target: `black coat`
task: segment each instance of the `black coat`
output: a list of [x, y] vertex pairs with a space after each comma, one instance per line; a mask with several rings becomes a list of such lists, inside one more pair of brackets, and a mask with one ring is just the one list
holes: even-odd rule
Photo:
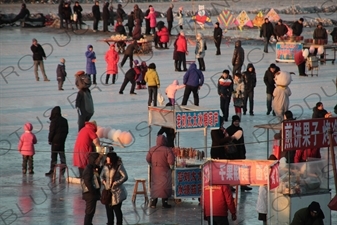
[[130, 27], [134, 27], [135, 26], [134, 22], [134, 18], [133, 15], [129, 14], [131, 15], [128, 15], [128, 22], [127, 26]]
[[78, 19], [82, 18], [82, 13], [81, 13], [83, 10], [81, 6], [80, 5], [76, 6], [76, 4], [73, 8], [74, 13], [76, 13], [78, 18]]
[[234, 53], [233, 51], [232, 63], [233, 67], [235, 65], [240, 65], [242, 66], [244, 61], [244, 57], [245, 57], [243, 48], [241, 46], [241, 42], [239, 39], [237, 42], [236, 40], [235, 46]]
[[247, 70], [243, 73], [242, 74], [243, 80], [245, 85], [243, 86], [245, 86], [245, 90], [246, 92], [250, 92], [253, 91], [256, 86], [256, 75], [255, 71], [251, 72]]
[[293, 34], [297, 36], [300, 36], [303, 30], [303, 22], [302, 24], [297, 21], [292, 25]]
[[217, 40], [222, 38], [222, 29], [219, 27], [215, 28], [214, 27], [213, 36], [216, 41]]
[[[239, 140], [233, 139], [232, 141], [236, 146], [237, 152], [238, 153], [233, 155], [236, 155], [231, 158], [233, 159], [245, 159], [246, 157], [246, 151], [244, 143], [244, 138], [243, 133], [241, 137]], [[226, 130], [228, 134], [230, 137], [238, 131], [240, 130], [243, 131], [243, 130], [239, 125], [238, 127], [234, 125], [233, 126], [233, 122], [232, 125], [227, 128]]]
[[132, 33], [132, 37], [134, 40], [138, 40], [141, 39], [142, 35], [141, 34], [141, 30], [140, 21], [138, 20], [135, 21], [135, 26]]
[[92, 12], [95, 19], [96, 18], [98, 20], [100, 20], [101, 16], [100, 10], [98, 5], [94, 5], [92, 8]]
[[125, 27], [121, 24], [119, 25], [117, 25], [115, 31], [119, 34], [126, 36], [126, 32]]
[[326, 39], [324, 40], [328, 39], [327, 33], [326, 29], [322, 27], [323, 28], [319, 28], [317, 27], [314, 31], [313, 35], [313, 39]]
[[167, 10], [167, 16], [166, 14], [167, 20], [167, 22], [172, 22], [174, 20], [172, 7], [168, 7], [170, 8]]
[[137, 75], [137, 73], [135, 69], [134, 68], [130, 68], [125, 74], [125, 78], [127, 78], [129, 80], [135, 80]]
[[126, 55], [133, 55], [134, 51], [137, 47], [136, 44], [132, 43], [128, 45], [124, 53]]
[[135, 9], [134, 12], [134, 17], [135, 21], [137, 19], [139, 19], [141, 25], [142, 21], [143, 23], [144, 16], [142, 10], [138, 8], [139, 9]]
[[72, 19], [71, 18], [72, 12], [70, 7], [69, 6], [67, 7], [63, 7], [62, 12], [63, 19], [68, 20]]
[[124, 10], [122, 9], [124, 8], [118, 7], [117, 12], [116, 10], [117, 15], [117, 19], [121, 19], [119, 20], [123, 21], [126, 14]]
[[264, 78], [264, 82], [266, 86], [266, 93], [269, 94], [273, 94], [275, 88], [274, 73], [271, 72], [269, 68], [268, 69], [265, 73]]
[[58, 65], [56, 71], [57, 76], [57, 80], [60, 80], [65, 81], [65, 78], [67, 74], [65, 69], [65, 65], [61, 63], [59, 64]]
[[217, 129], [215, 130], [211, 130], [212, 145], [210, 153], [212, 159], [229, 159], [229, 157], [226, 153], [224, 147], [224, 145], [230, 142], [231, 141], [231, 137], [225, 137], [224, 135], [224, 131], [221, 129]]
[[[98, 173], [98, 170], [96, 165], [95, 162], [99, 156], [99, 154], [97, 153], [91, 153], [89, 156], [89, 163], [84, 170], [82, 176], [83, 181], [85, 185], [88, 189], [89, 190], [88, 192], [83, 194], [82, 197], [85, 200], [99, 200], [100, 198], [100, 181]], [[98, 181], [96, 182], [98, 183], [94, 183], [94, 180]], [[93, 179], [96, 178], [93, 176], [97, 176], [97, 179]], [[97, 185], [98, 187], [95, 186]]]
[[260, 33], [260, 37], [264, 37], [269, 38], [274, 35], [274, 29], [272, 23], [268, 22], [269, 23], [263, 23], [263, 25], [261, 27]]
[[313, 110], [312, 118], [325, 118], [325, 116], [328, 112], [324, 109], [320, 110], [316, 108], [318, 107], [314, 107]]
[[[221, 95], [222, 93], [223, 97], [228, 98], [230, 99], [232, 95], [233, 89], [233, 80], [231, 76], [229, 74], [228, 79], [230, 79], [232, 81], [231, 85], [227, 87], [223, 86], [219, 84], [219, 82], [218, 80], [218, 94]], [[218, 79], [219, 81], [222, 78], [222, 76]]]
[[281, 37], [285, 35], [286, 33], [287, 35], [288, 29], [284, 24], [276, 24], [274, 29], [274, 33], [277, 37]]
[[64, 0], [61, 0], [58, 7], [58, 14], [61, 15], [62, 15], [62, 13], [64, 5]]
[[61, 110], [59, 106], [57, 106], [52, 109], [50, 118], [49, 118], [51, 122], [50, 123], [49, 129], [48, 142], [51, 144], [57, 144], [64, 145], [64, 144], [66, 140], [69, 128], [67, 119], [63, 118], [61, 114]]
[[110, 17], [109, 7], [109, 3], [105, 3], [103, 7], [102, 19], [106, 21], [108, 21]]
[[31, 46], [31, 50], [33, 53], [33, 60], [43, 60], [43, 57], [46, 57], [44, 50], [40, 44], [37, 44], [37, 46], [33, 45]]
[[164, 134], [164, 133], [166, 134], [167, 144], [168, 147], [172, 147], [172, 148], [174, 147], [174, 143], [175, 135], [176, 135], [174, 129], [166, 127], [160, 127], [162, 128], [158, 131], [157, 136], [160, 135]]
[[336, 26], [330, 34], [332, 37], [333, 43], [337, 43], [337, 28]]

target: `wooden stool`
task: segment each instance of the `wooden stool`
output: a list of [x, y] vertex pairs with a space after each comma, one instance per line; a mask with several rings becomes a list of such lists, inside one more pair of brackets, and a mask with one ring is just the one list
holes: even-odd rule
[[[139, 194], [143, 194], [145, 198], [145, 203], [147, 204], [149, 201], [147, 193], [146, 184], [146, 179], [139, 178], [135, 178], [136, 183], [135, 184], [132, 198], [132, 202], [135, 203], [136, 199], [136, 196]], [[142, 191], [138, 191], [138, 187], [139, 183], [142, 183], [143, 187], [143, 190]]]
[[59, 182], [61, 182], [61, 176], [62, 178], [61, 173], [62, 169], [65, 169], [67, 173], [67, 180], [69, 184], [69, 173], [68, 168], [66, 164], [55, 164], [53, 172], [52, 180], [54, 183], [56, 179], [57, 169], [58, 167], [59, 169]]

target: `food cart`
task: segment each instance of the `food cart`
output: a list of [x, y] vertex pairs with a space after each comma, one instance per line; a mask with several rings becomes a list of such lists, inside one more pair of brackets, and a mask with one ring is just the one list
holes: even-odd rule
[[[101, 41], [106, 42], [109, 46], [111, 42], [115, 44], [117, 48], [119, 53], [123, 54], [127, 45], [133, 42], [133, 39], [123, 35], [112, 35], [111, 37], [106, 39], [100, 40], [98, 41]], [[152, 52], [152, 45], [153, 37], [147, 37], [147, 36], [137, 41], [138, 45], [138, 47], [135, 51], [136, 54], [148, 54]]]
[[275, 48], [276, 56], [276, 62], [295, 62], [294, 56], [298, 51], [302, 51], [303, 47], [302, 43], [288, 40], [287, 41], [283, 41], [279, 42], [276, 43], [276, 50]]
[[[222, 185], [227, 184], [232, 186], [237, 185], [246, 185], [246, 184], [258, 186], [266, 186], [268, 191], [276, 189], [279, 185], [279, 178], [278, 171], [279, 165], [278, 161], [268, 160], [217, 160], [211, 159], [206, 162], [203, 166], [202, 173], [203, 177], [203, 181], [202, 190], [211, 186], [216, 185]], [[210, 191], [210, 201], [213, 201], [212, 191]], [[238, 213], [238, 220], [243, 220]], [[212, 216], [212, 207], [210, 210]]]
[[[208, 109], [192, 105], [186, 106], [174, 105], [176, 106], [156, 107], [149, 107], [149, 116], [148, 120], [149, 130], [149, 149], [152, 145], [151, 142], [151, 126], [161, 126], [174, 129], [176, 133], [176, 146], [173, 150], [176, 157], [175, 167], [173, 171], [174, 195], [175, 199], [200, 197], [202, 183], [200, 166], [204, 163], [204, 158], [207, 157], [207, 135], [210, 128], [219, 128], [219, 110]], [[197, 131], [203, 131], [204, 137], [204, 150], [180, 147], [179, 144], [180, 133], [187, 132], [194, 132]], [[149, 173], [149, 183], [150, 181], [150, 171]]]
[[[325, 216], [324, 224], [331, 224], [331, 212], [327, 205], [331, 198], [329, 184], [330, 180], [329, 175], [329, 150], [326, 159], [308, 158], [306, 162], [296, 163], [280, 164], [279, 172], [280, 184], [278, 188], [270, 192], [270, 200], [269, 204], [271, 204], [269, 217], [272, 224], [290, 224], [296, 212], [300, 209], [308, 206], [313, 201], [318, 202]], [[329, 147], [331, 141], [333, 146], [337, 146], [337, 139], [329, 139], [328, 130], [331, 129], [335, 137], [337, 134], [337, 117], [334, 118], [328, 118], [314, 119], [286, 121], [282, 123], [282, 141], [281, 146], [283, 151], [289, 151], [294, 150], [298, 151], [313, 148], [318, 148]]]
[[[310, 43], [309, 41], [313, 40], [312, 39], [308, 39], [306, 43], [303, 44], [303, 49], [309, 49], [311, 47], [315, 47], [313, 48], [317, 49], [321, 46], [323, 47], [324, 51], [323, 56], [325, 56], [321, 59], [320, 60], [321, 63], [326, 63], [327, 61], [331, 61], [333, 65], [336, 59], [337, 44], [318, 44]], [[332, 54], [327, 54], [327, 50], [331, 50], [332, 52]], [[330, 57], [326, 57], [330, 55], [332, 56]]]

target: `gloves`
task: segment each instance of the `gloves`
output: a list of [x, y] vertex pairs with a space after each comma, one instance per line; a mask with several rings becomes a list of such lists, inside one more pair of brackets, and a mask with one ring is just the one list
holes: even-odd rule
[[235, 221], [237, 218], [236, 214], [232, 214], [232, 221]]

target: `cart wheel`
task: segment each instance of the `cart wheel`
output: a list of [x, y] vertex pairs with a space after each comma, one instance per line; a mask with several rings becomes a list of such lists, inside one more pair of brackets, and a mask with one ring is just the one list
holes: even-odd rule
[[183, 201], [181, 199], [175, 199], [175, 204], [179, 204]]

